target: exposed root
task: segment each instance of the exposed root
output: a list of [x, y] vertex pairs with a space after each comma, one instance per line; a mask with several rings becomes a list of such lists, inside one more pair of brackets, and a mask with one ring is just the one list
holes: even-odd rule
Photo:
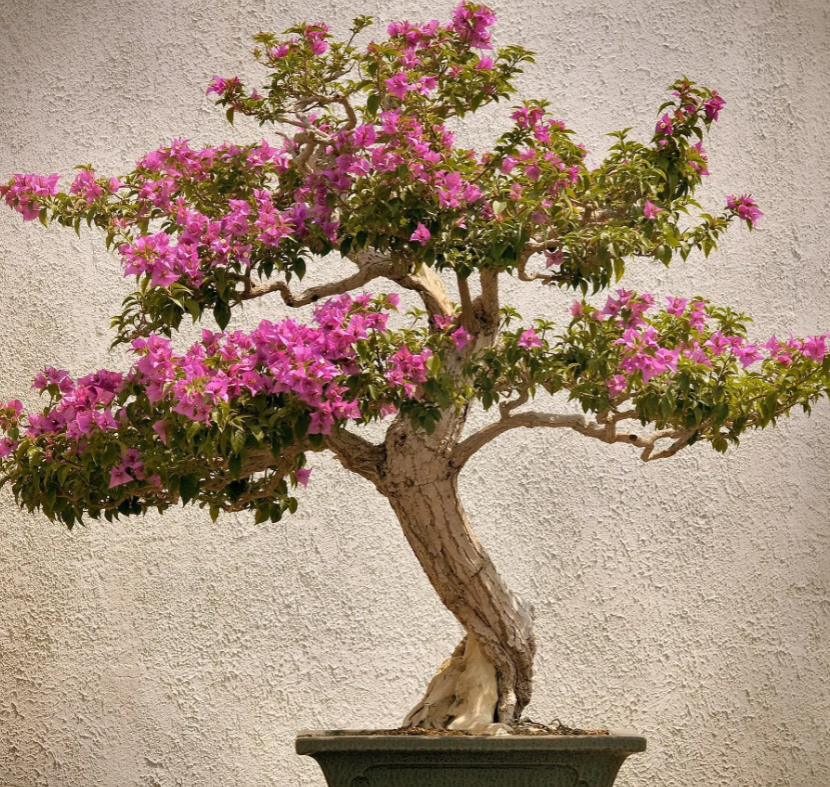
[[559, 719], [556, 719], [549, 725], [539, 722], [535, 722], [526, 717], [523, 717], [517, 721], [509, 724], [512, 734], [523, 735], [560, 735], [564, 736], [575, 735], [581, 736], [586, 735], [607, 735], [610, 733], [605, 729], [587, 729], [573, 728], [563, 724]]
[[499, 696], [496, 669], [476, 640], [468, 635], [458, 646], [452, 656], [443, 663], [431, 681], [424, 697], [404, 719], [403, 726], [496, 735], [511, 733], [509, 726], [495, 722]]

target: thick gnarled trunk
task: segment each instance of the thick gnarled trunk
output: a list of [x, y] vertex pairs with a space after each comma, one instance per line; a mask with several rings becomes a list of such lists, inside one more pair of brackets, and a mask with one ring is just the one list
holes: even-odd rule
[[462, 624], [467, 635], [431, 682], [425, 696], [406, 718], [405, 725], [494, 733], [516, 719], [530, 700], [535, 649], [531, 610], [505, 585], [473, 531], [458, 494], [457, 471], [449, 465], [449, 453], [463, 424], [444, 419], [436, 433], [429, 437], [401, 423], [389, 430], [385, 467], [379, 487], [391, 503], [407, 539], [440, 599]]

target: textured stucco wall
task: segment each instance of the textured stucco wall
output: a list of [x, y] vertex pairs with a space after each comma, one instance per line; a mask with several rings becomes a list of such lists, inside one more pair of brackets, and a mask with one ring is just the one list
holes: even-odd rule
[[[71, 534], [16, 509], [5, 491], [0, 499], [0, 785], [60, 787], [322, 785], [316, 765], [292, 754], [292, 738], [298, 728], [396, 725], [457, 641], [459, 627], [440, 605], [405, 544], [390, 510], [365, 482], [315, 456], [315, 475], [297, 516], [277, 525], [256, 526], [244, 516], [212, 524], [197, 511], [82, 528]], [[607, 447], [564, 433], [512, 433], [481, 452], [461, 480], [472, 518], [508, 581], [536, 606], [540, 652], [533, 716], [583, 726], [627, 727], [648, 735], [650, 749], [623, 768], [621, 787], [830, 786], [830, 488], [830, 408], [825, 400], [811, 419], [796, 415], [776, 432], [748, 436], [740, 449], [722, 457], [699, 445], [666, 462], [644, 465], [624, 446]], [[546, 97], [593, 151], [602, 152], [605, 132], [626, 125], [647, 137], [665, 86], [682, 73], [720, 90], [729, 103], [708, 144], [712, 173], [702, 197], [715, 208], [728, 193], [751, 191], [767, 214], [755, 234], [735, 227], [718, 255], [671, 268], [637, 265], [629, 283], [679, 295], [701, 294], [754, 313], [758, 335], [830, 329], [830, 205], [830, 145], [824, 128], [830, 109], [830, 26], [826, 0], [604, 0], [503, 0], [497, 39], [538, 50], [538, 65], [521, 80], [525, 94]], [[228, 136], [256, 140], [260, 132], [241, 123], [232, 131], [203, 95], [211, 74], [256, 73], [245, 56], [252, 32], [283, 28], [299, 18], [333, 20], [342, 31], [353, 13], [445, 19], [450, 3], [308, 0], [295, 8], [287, 0], [209, 3], [186, 0], [0, 0], [0, 181], [15, 172], [68, 173], [74, 164], [92, 161], [104, 172], [123, 172], [142, 153], [179, 135], [215, 143]], [[46, 362], [77, 371], [125, 363], [109, 350], [108, 322], [128, 287], [98, 238], [27, 224], [6, 209], [0, 215], [0, 400], [19, 394]], [[524, 314], [561, 314], [566, 295], [514, 288], [509, 293]], [[480, 145], [507, 114], [504, 109], [465, 125], [462, 132]], [[251, 325], [278, 305], [251, 308], [237, 325]]]

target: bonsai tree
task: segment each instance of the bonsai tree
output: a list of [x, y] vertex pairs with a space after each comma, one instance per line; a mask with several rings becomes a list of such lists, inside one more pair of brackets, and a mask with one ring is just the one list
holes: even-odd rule
[[[830, 388], [827, 335], [750, 341], [747, 316], [726, 305], [627, 290], [619, 284], [629, 266], [681, 263], [694, 251], [709, 255], [731, 222], [754, 226], [762, 214], [750, 196], [725, 196], [724, 207], [707, 214], [693, 196], [708, 171], [702, 142], [725, 104], [717, 92], [680, 78], [658, 110], [654, 135], [643, 143], [618, 130], [603, 163], [591, 169], [571, 130], [549, 113], [546, 100], [515, 101], [513, 82], [533, 56], [521, 47], [492, 48], [493, 12], [484, 6], [462, 1], [447, 24], [392, 22], [384, 39], [357, 46], [372, 19], [359, 16], [347, 42], [334, 41], [325, 24], [300, 24], [281, 35], [258, 33], [254, 55], [267, 71], [264, 87], [249, 89], [237, 78], [214, 77], [208, 89], [233, 123], [235, 115], [249, 115], [265, 128], [263, 141], [200, 148], [181, 138], [144, 156], [129, 174], [109, 178], [84, 165], [62, 191], [59, 175], [14, 175], [0, 196], [25, 219], [100, 231], [138, 287], [114, 319], [115, 344], [127, 345], [134, 361], [127, 371], [101, 370], [78, 377], [49, 366], [33, 382], [46, 397], [43, 411], [25, 414], [18, 400], [0, 406], [0, 475], [20, 505], [71, 527], [87, 519], [130, 517], [180, 504], [202, 506], [214, 520], [227, 511], [250, 511], [260, 524], [296, 511], [295, 487], [310, 482], [309, 455], [328, 450], [349, 470], [369, 480], [389, 502], [420, 565], [466, 634], [403, 724], [478, 732], [510, 731], [531, 698], [535, 649], [532, 608], [508, 589], [474, 533], [458, 494], [458, 477], [474, 453], [510, 429], [563, 428], [609, 444], [623, 443], [651, 462], [704, 442], [723, 453], [749, 430], [769, 427], [796, 407], [807, 411]], [[525, 320], [499, 297], [507, 276], [528, 284], [542, 300], [553, 286], [573, 290], [576, 300], [559, 322]], [[451, 130], [456, 119], [503, 100], [513, 101], [510, 127], [484, 152], [459, 147]], [[245, 302], [268, 297], [292, 310], [314, 304], [313, 321], [265, 320], [254, 331], [227, 330]], [[186, 349], [172, 340], [182, 324], [212, 316], [219, 327]], [[300, 285], [309, 266], [321, 281], [334, 254], [354, 266], [350, 275], [305, 288]], [[573, 403], [561, 413], [528, 409], [539, 391]], [[488, 426], [465, 433], [468, 415], [478, 405], [493, 415]], [[417, 307], [396, 316], [401, 290], [417, 300]], [[362, 426], [384, 423], [385, 437], [375, 444]]]

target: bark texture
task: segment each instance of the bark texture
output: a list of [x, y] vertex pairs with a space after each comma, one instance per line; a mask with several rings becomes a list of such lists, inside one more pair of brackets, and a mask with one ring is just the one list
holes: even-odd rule
[[458, 494], [458, 470], [449, 463], [463, 424], [463, 416], [446, 415], [432, 436], [414, 430], [403, 418], [394, 424], [387, 434], [383, 466], [378, 479], [378, 487], [389, 500], [408, 541], [439, 597], [468, 633], [432, 681], [423, 699], [409, 714], [404, 724], [437, 728], [462, 729], [477, 732], [495, 732], [518, 717], [530, 699], [535, 648], [531, 611], [505, 584], [472, 529]]

